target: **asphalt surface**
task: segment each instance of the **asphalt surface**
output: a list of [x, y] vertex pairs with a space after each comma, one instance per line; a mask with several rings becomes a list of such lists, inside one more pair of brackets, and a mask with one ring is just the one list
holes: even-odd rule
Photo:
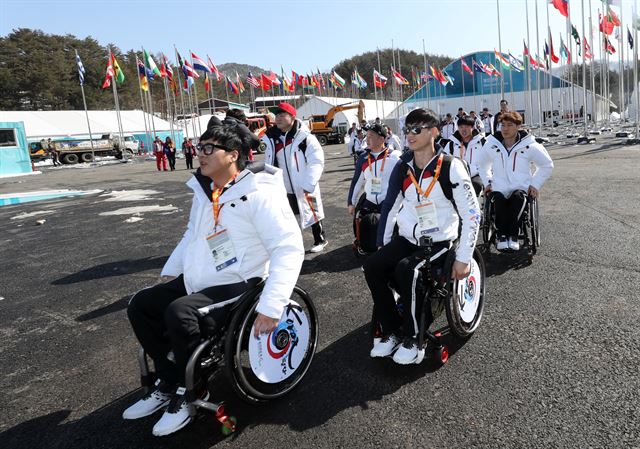
[[[179, 159], [179, 172], [157, 173], [153, 162], [143, 160], [94, 168], [46, 169], [43, 175], [0, 180], [0, 194], [54, 188], [117, 190], [145, 189], [159, 191], [148, 200], [109, 202], [100, 194], [0, 207], [0, 448], [118, 448], [303, 447], [307, 448], [374, 447], [538, 448], [543, 447], [640, 447], [640, 311], [638, 305], [640, 286], [640, 146], [621, 146], [622, 141], [600, 136], [595, 144], [577, 146], [570, 142], [547, 147], [557, 166], [540, 199], [542, 247], [530, 266], [523, 255], [493, 255], [488, 262], [487, 295], [484, 319], [475, 335], [466, 342], [449, 341], [452, 351], [450, 362], [440, 369], [428, 359], [419, 366], [401, 367], [388, 360], [371, 360], [368, 330], [371, 301], [360, 267], [351, 250], [352, 232], [344, 201], [354, 165], [341, 146], [326, 146], [326, 167], [321, 186], [326, 209], [326, 233], [330, 242], [324, 253], [307, 256], [298, 284], [309, 291], [318, 308], [321, 328], [318, 349], [312, 367], [299, 387], [283, 399], [261, 406], [244, 405], [235, 397], [224, 377], [216, 385], [213, 398], [226, 401], [239, 423], [238, 433], [225, 439], [212, 415], [202, 412], [189, 427], [169, 437], [154, 438], [150, 431], [159, 414], [139, 421], [122, 421], [121, 411], [139, 397], [136, 345], [125, 314], [128, 296], [157, 280], [161, 267], [185, 228], [191, 197], [184, 183], [190, 175]], [[142, 213], [138, 222], [127, 222], [133, 215], [98, 215], [118, 208], [161, 205], [160, 211]], [[48, 213], [14, 219], [40, 210]]]

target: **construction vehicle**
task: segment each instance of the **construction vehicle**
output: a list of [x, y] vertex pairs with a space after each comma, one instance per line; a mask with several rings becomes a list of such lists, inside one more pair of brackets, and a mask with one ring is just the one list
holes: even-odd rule
[[[92, 149], [92, 142], [88, 139], [58, 138], [52, 141], [59, 154], [59, 159], [62, 164], [75, 164], [79, 162], [93, 162], [93, 156], [113, 156], [117, 159], [131, 159], [135, 152], [125, 146], [121, 149], [117, 138], [110, 134], [105, 134], [99, 139], [93, 139], [93, 152]], [[36, 161], [48, 157], [47, 151], [42, 145], [42, 141], [29, 142], [29, 149], [32, 160]]]
[[325, 115], [312, 115], [309, 119], [310, 132], [315, 135], [321, 145], [344, 143], [345, 133], [336, 129], [333, 125], [333, 120], [336, 113], [351, 109], [357, 109], [358, 124], [364, 120], [365, 106], [363, 100], [358, 101], [335, 106], [328, 110]]
[[[267, 114], [247, 114], [248, 128], [260, 139], [265, 135], [269, 127], [273, 125], [270, 116]], [[260, 145], [258, 149], [258, 153], [264, 153], [266, 146], [265, 142], [260, 142]]]

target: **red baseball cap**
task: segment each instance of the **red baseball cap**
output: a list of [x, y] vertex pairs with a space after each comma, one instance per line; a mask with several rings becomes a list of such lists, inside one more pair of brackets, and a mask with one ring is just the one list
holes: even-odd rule
[[296, 108], [292, 105], [288, 103], [284, 102], [283, 102], [278, 105], [278, 106], [275, 112], [275, 114], [277, 114], [283, 112], [290, 114], [291, 116], [295, 118], [297, 114], [297, 112]]

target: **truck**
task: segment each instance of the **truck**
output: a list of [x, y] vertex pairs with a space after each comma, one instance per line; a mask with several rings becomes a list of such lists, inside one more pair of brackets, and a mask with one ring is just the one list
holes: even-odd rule
[[[265, 114], [248, 114], [247, 117], [248, 123], [248, 127], [257, 137], [261, 139], [265, 134], [270, 126], [274, 125], [273, 124], [269, 115]], [[264, 142], [260, 142], [260, 145], [258, 149], [258, 153], [264, 153], [266, 146]]]
[[[117, 159], [128, 159], [132, 158], [134, 154], [134, 150], [129, 148], [125, 139], [125, 144], [122, 149], [117, 139], [111, 134], [103, 134], [100, 139], [93, 139], [93, 152], [92, 149], [92, 143], [90, 139], [83, 139], [65, 138], [52, 140], [59, 155], [60, 162], [64, 164], [75, 164], [79, 162], [93, 162], [93, 156], [113, 156]], [[30, 156], [32, 160], [38, 160], [48, 157], [47, 149], [43, 147], [44, 139], [39, 141], [33, 141], [29, 143]], [[138, 143], [136, 140], [135, 144], [136, 148]]]
[[364, 116], [365, 106], [363, 100], [358, 101], [335, 106], [329, 109], [325, 115], [312, 115], [309, 119], [310, 132], [315, 135], [321, 145], [344, 143], [345, 133], [332, 126], [335, 114], [345, 110], [353, 109], [357, 109], [357, 115], [359, 124], [364, 120]]

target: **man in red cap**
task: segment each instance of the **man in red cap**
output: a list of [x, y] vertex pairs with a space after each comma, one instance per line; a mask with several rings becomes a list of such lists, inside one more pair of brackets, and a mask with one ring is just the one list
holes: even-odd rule
[[321, 252], [327, 244], [321, 222], [324, 216], [320, 192], [319, 181], [324, 168], [324, 155], [323, 150], [317, 139], [303, 123], [296, 118], [297, 114], [295, 107], [288, 103], [280, 103], [275, 112], [275, 126], [269, 129], [263, 138], [266, 145], [265, 156], [265, 162], [283, 170], [283, 177], [290, 204], [294, 213], [300, 217], [300, 223], [303, 230], [310, 226], [315, 240], [310, 252]]

